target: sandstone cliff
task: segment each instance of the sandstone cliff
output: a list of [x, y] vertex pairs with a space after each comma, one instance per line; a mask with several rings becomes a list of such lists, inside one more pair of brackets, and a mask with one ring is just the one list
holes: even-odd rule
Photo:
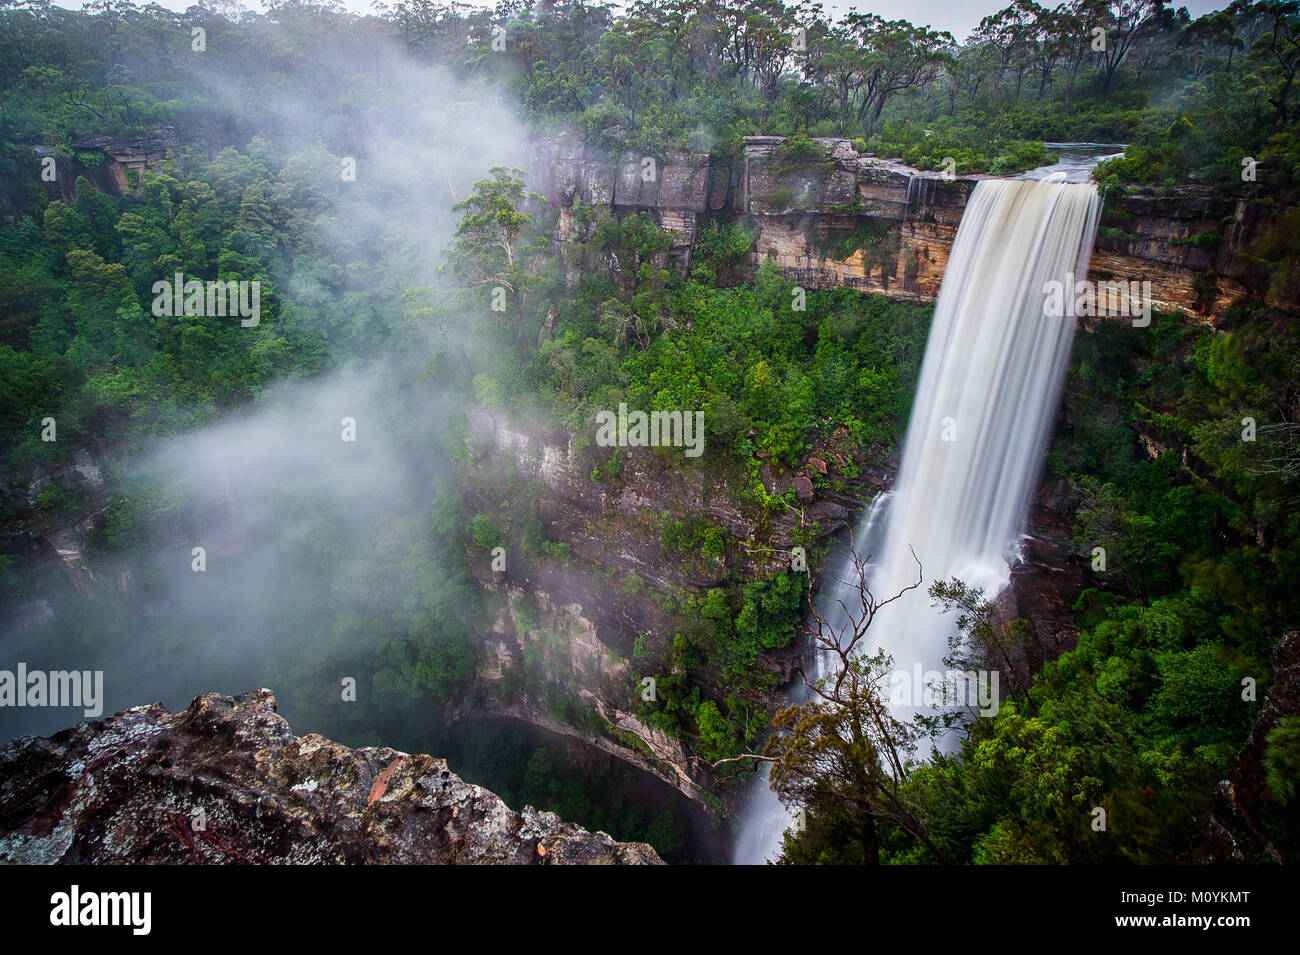
[[[759, 579], [789, 565], [789, 551], [801, 526], [823, 543], [846, 527], [859, 507], [887, 482], [880, 461], [854, 460], [836, 449], [837, 435], [829, 435], [798, 469], [766, 464], [760, 473], [768, 493], [783, 494], [802, 479], [809, 493], [779, 515], [764, 514], [742, 504], [738, 482], [721, 467], [686, 466], [642, 448], [627, 452], [617, 481], [594, 481], [573, 437], [481, 407], [466, 409], [470, 448], [464, 482], [469, 506], [487, 512], [517, 489], [493, 483], [503, 473], [526, 480], [549, 538], [565, 543], [566, 556], [559, 560], [513, 548], [506, 571], [494, 571], [486, 551], [473, 569], [478, 582], [500, 598], [501, 607], [485, 639], [485, 663], [480, 672], [490, 691], [448, 714], [451, 720], [503, 715], [577, 738], [663, 780], [711, 813], [712, 772], [683, 742], [638, 720], [632, 711], [641, 678], [657, 675], [650, 662], [635, 658], [637, 636], [671, 640], [675, 622], [664, 606], [675, 593], [701, 593], [733, 577]], [[543, 705], [506, 689], [510, 676], [522, 673], [531, 654], [552, 683], [609, 726], [604, 736], [556, 722]], [[662, 516], [703, 518], [724, 529], [733, 546], [725, 560], [664, 549], [659, 523]], [[798, 646], [766, 654], [754, 663], [788, 683]], [[823, 487], [814, 492], [807, 475], [829, 476], [846, 489], [843, 496]]]
[[[602, 148], [568, 135], [534, 142], [529, 163], [528, 180], [559, 212], [555, 236], [561, 251], [575, 236], [573, 202], [625, 211], [648, 210], [674, 238], [665, 263], [685, 272], [691, 267], [697, 231], [711, 218], [747, 220], [759, 233], [748, 264], [751, 271], [766, 261], [806, 288], [850, 287], [915, 300], [934, 300], [969, 193], [984, 175], [945, 177], [885, 159], [858, 154], [847, 139], [819, 139], [826, 158], [790, 163], [779, 152], [785, 137], [749, 136], [737, 158], [671, 149], [659, 157]], [[1218, 321], [1234, 299], [1263, 287], [1267, 278], [1243, 251], [1285, 212], [1245, 185], [1241, 197], [1229, 197], [1190, 183], [1175, 190], [1109, 190], [1088, 276], [1093, 281], [1151, 281], [1154, 306]], [[172, 127], [133, 137], [98, 137], [71, 145], [75, 155], [103, 154], [103, 162], [59, 159], [57, 180], [44, 186], [64, 201], [75, 198], [75, 179], [83, 174], [100, 190], [123, 194], [131, 189], [130, 175], [165, 160], [177, 146]], [[827, 241], [865, 229], [873, 241], [849, 252]], [[52, 154], [48, 148], [37, 147], [38, 158]]]
[[8, 863], [565, 864], [663, 864], [651, 846], [617, 842], [528, 807], [514, 812], [492, 793], [462, 781], [439, 759], [382, 748], [351, 749], [316, 735], [294, 736], [267, 689], [232, 698], [214, 694], [199, 695], [183, 713], [170, 713], [160, 704], [132, 708], [105, 720], [85, 722], [48, 738], [21, 737], [0, 748], [0, 862]]
[[[68, 202], [76, 199], [76, 179], [84, 176], [100, 191], [123, 195], [135, 188], [138, 194], [140, 172], [173, 156], [178, 145], [174, 127], [159, 127], [146, 134], [131, 136], [100, 136], [70, 144], [71, 158], [57, 155], [52, 148], [40, 146], [33, 149], [40, 161], [54, 155], [56, 175], [52, 181], [42, 176], [41, 183], [53, 197]], [[93, 157], [102, 155], [103, 159], [92, 161]]]
[[[686, 272], [691, 265], [696, 233], [709, 217], [744, 220], [759, 230], [749, 263], [751, 270], [766, 261], [806, 288], [850, 287], [913, 300], [935, 299], [965, 204], [981, 175], [948, 178], [885, 159], [859, 155], [847, 140], [821, 139], [826, 157], [790, 162], [780, 152], [783, 137], [745, 136], [742, 156], [731, 160], [705, 153], [670, 152], [656, 159], [652, 180], [647, 182], [643, 156], [630, 152], [615, 153], [565, 136], [534, 145], [529, 181], [560, 211], [555, 235], [561, 250], [575, 237], [573, 202], [623, 211], [649, 210], [675, 238], [666, 262]], [[1243, 249], [1284, 212], [1252, 193], [1229, 199], [1208, 189], [1189, 185], [1176, 190], [1107, 191], [1101, 225], [1087, 277], [1094, 281], [1151, 281], [1154, 308], [1185, 311], [1210, 322], [1221, 318], [1232, 301], [1260, 283]], [[866, 231], [867, 244], [848, 252], [827, 240], [850, 238], [856, 229]]]

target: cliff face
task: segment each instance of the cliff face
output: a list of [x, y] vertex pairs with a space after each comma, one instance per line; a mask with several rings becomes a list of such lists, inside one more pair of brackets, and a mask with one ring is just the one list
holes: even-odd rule
[[[745, 136], [742, 156], [732, 161], [704, 152], [670, 151], [658, 158], [600, 148], [569, 136], [535, 142], [530, 160], [529, 182], [560, 210], [555, 236], [562, 249], [576, 237], [573, 202], [625, 211], [647, 210], [675, 237], [665, 261], [685, 273], [691, 266], [698, 229], [708, 217], [745, 218], [760, 232], [748, 264], [751, 271], [766, 261], [805, 288], [849, 287], [927, 302], [937, 295], [964, 206], [981, 175], [946, 178], [885, 159], [858, 155], [848, 140], [818, 139], [827, 155], [791, 162], [779, 152], [785, 137]], [[1173, 191], [1148, 189], [1108, 194], [1087, 277], [1094, 281], [1150, 281], [1154, 308], [1184, 311], [1211, 322], [1221, 318], [1233, 300], [1268, 283], [1242, 249], [1287, 211], [1253, 198], [1227, 198], [1204, 187], [1187, 185]], [[101, 190], [124, 195], [130, 188], [128, 174], [161, 162], [177, 148], [174, 130], [167, 126], [136, 137], [99, 137], [71, 145], [79, 154], [103, 153], [101, 164], [59, 159], [57, 181], [43, 183], [52, 194], [67, 201], [75, 198], [75, 178], [85, 175]], [[856, 232], [865, 243], [840, 242]], [[47, 147], [36, 148], [38, 159], [53, 153]], [[1290, 309], [1293, 302], [1269, 302]]]
[[316, 735], [294, 737], [267, 689], [232, 698], [210, 693], [197, 697], [183, 713], [170, 713], [160, 704], [132, 708], [105, 720], [82, 723], [49, 738], [21, 737], [0, 748], [0, 863], [50, 863], [527, 864], [663, 864], [649, 845], [619, 843], [528, 807], [514, 812], [493, 794], [452, 774], [443, 760], [381, 748], [351, 749]]
[[[574, 279], [579, 265], [569, 245], [579, 237], [575, 205], [602, 207], [618, 213], [648, 212], [675, 237], [663, 264], [687, 273], [694, 263], [697, 233], [712, 219], [742, 222], [758, 232], [747, 266], [750, 272], [766, 261], [805, 288], [848, 287], [921, 302], [936, 299], [966, 203], [982, 176], [946, 178], [882, 159], [860, 156], [846, 140], [820, 140], [825, 152], [791, 156], [780, 137], [746, 137], [742, 156], [731, 163], [705, 153], [672, 152], [656, 157], [608, 151], [573, 138], [537, 143], [528, 180], [559, 210], [555, 236]], [[484, 412], [470, 412], [471, 429], [486, 452], [477, 467], [486, 473], [512, 467], [542, 484], [542, 517], [550, 533], [573, 549], [570, 561], [512, 564], [509, 574], [478, 573], [484, 586], [514, 593], [493, 634], [499, 673], [507, 673], [531, 643], [562, 648], [547, 668], [571, 679], [584, 703], [642, 742], [655, 758], [650, 764], [617, 742], [627, 759], [655, 772], [691, 796], [711, 781], [678, 742], [654, 735], [625, 712], [630, 686], [640, 675], [630, 644], [636, 634], [662, 634], [667, 624], [652, 595], [714, 585], [725, 568], [701, 562], [694, 575], [681, 575], [675, 557], [658, 551], [656, 518], [664, 511], [698, 513], [727, 528], [730, 538], [767, 546], [779, 556], [801, 519], [837, 531], [870, 496], [854, 490], [850, 500], [809, 493], [805, 514], [788, 513], [761, 527], [735, 505], [723, 475], [657, 468], [651, 455], [630, 456], [616, 485], [592, 481], [577, 460], [569, 436], [535, 433]], [[1150, 281], [1155, 307], [1217, 320], [1244, 287], [1226, 276], [1241, 273], [1240, 250], [1267, 222], [1257, 206], [1220, 200], [1207, 191], [1189, 188], [1170, 196], [1143, 192], [1108, 196], [1088, 276], [1094, 281]], [[1071, 605], [1091, 580], [1087, 566], [1071, 554], [1069, 535], [1077, 505], [1060, 487], [1043, 487], [1031, 515], [1032, 536], [997, 606], [1004, 621], [1024, 617], [1033, 623], [1037, 640], [1020, 662], [1024, 678], [1074, 645], [1077, 634]], [[529, 612], [516, 612], [523, 593], [540, 589], [545, 599]], [[762, 561], [736, 556], [739, 572], [761, 577]], [[788, 677], [789, 660], [775, 654], [761, 662]], [[783, 484], [768, 479], [769, 490], [778, 494], [801, 476], [798, 468]], [[511, 715], [543, 723], [545, 713], [522, 714], [516, 704]], [[630, 578], [648, 586], [644, 592], [622, 584]], [[1204, 241], [1206, 233], [1222, 234], [1222, 242]]]
[[[965, 204], [981, 175], [946, 178], [885, 159], [858, 155], [848, 140], [818, 139], [827, 156], [791, 162], [780, 153], [784, 137], [745, 136], [742, 156], [732, 161], [704, 152], [670, 151], [659, 157], [602, 149], [569, 136], [535, 142], [530, 160], [529, 182], [560, 210], [555, 234], [561, 249], [577, 235], [572, 210], [575, 201], [625, 212], [647, 210], [675, 237], [665, 261], [685, 273], [691, 266], [698, 229], [709, 216], [747, 219], [760, 233], [747, 265], [751, 271], [766, 261], [807, 289], [848, 287], [916, 300], [935, 299]], [[1208, 188], [1189, 185], [1171, 190], [1108, 194], [1088, 276], [1093, 281], [1151, 281], [1154, 308], [1185, 311], [1211, 322], [1221, 318], [1232, 300], [1267, 283], [1241, 251], [1285, 212], [1263, 201], [1220, 196]], [[74, 200], [76, 176], [85, 175], [101, 190], [124, 195], [130, 188], [128, 174], [161, 162], [177, 148], [174, 130], [168, 126], [136, 137], [99, 137], [71, 145], [79, 154], [103, 153], [101, 164], [59, 159], [57, 180], [43, 184], [59, 199]], [[840, 242], [856, 232], [866, 243]], [[52, 151], [37, 147], [38, 158]], [[1294, 303], [1270, 302], [1286, 309]]]
[[[686, 272], [691, 267], [696, 234], [706, 217], [741, 218], [759, 230], [749, 264], [751, 270], [770, 260], [780, 272], [807, 288], [850, 287], [914, 300], [935, 299], [967, 199], [982, 176], [944, 177], [887, 160], [858, 155], [847, 140], [819, 139], [827, 155], [792, 161], [781, 154], [782, 136], [744, 138], [743, 157], [731, 163], [705, 153], [671, 152], [647, 174], [646, 157], [630, 152], [615, 154], [573, 139], [560, 138], [535, 145], [530, 180], [560, 211], [555, 235], [562, 248], [576, 236], [572, 207], [575, 201], [625, 212], [650, 211], [675, 238], [666, 262]], [[1226, 199], [1200, 187], [1187, 186], [1167, 196], [1150, 190], [1108, 195], [1088, 275], [1092, 281], [1150, 281], [1154, 308], [1185, 311], [1211, 321], [1221, 318], [1230, 302], [1247, 290], [1253, 276], [1241, 249], [1282, 214], [1262, 202]]]
[[[683, 742], [638, 720], [632, 710], [642, 678], [661, 676], [634, 655], [637, 636], [672, 639], [674, 621], [665, 611], [665, 600], [682, 591], [701, 593], [724, 582], [729, 573], [751, 580], [789, 566], [789, 553], [799, 526], [815, 527], [823, 541], [844, 528], [862, 502], [883, 487], [885, 475], [876, 462], [853, 461], [834, 447], [837, 436], [830, 435], [800, 469], [766, 465], [760, 473], [768, 493], [783, 494], [802, 479], [808, 490], [799, 509], [765, 516], [740, 503], [740, 489], [722, 469], [685, 465], [642, 448], [627, 452], [617, 480], [594, 481], [571, 435], [546, 431], [481, 407], [466, 410], [470, 451], [465, 483], [472, 506], [490, 508], [507, 492], [492, 484], [495, 476], [511, 472], [530, 482], [547, 537], [567, 545], [563, 561], [512, 549], [505, 571], [494, 571], [486, 551], [473, 570], [477, 580], [503, 603], [485, 640], [484, 681], [491, 691], [449, 716], [462, 719], [482, 715], [507, 716], [581, 739], [668, 783], [709, 811], [713, 808], [705, 794], [713, 783], [710, 771]], [[504, 690], [503, 681], [523, 671], [527, 656], [534, 656], [547, 676], [618, 732], [605, 737], [557, 722], [544, 707]], [[704, 518], [725, 529], [730, 539], [747, 542], [725, 558], [691, 557], [664, 549], [659, 522], [663, 516]], [[850, 489], [854, 499], [814, 490], [808, 475], [828, 473], [848, 483], [853, 464], [865, 471]], [[763, 655], [756, 663], [788, 681], [796, 648]]]
[[[1145, 188], [1126, 195], [1108, 195], [1090, 265], [1089, 277], [1129, 281], [1151, 281], [1155, 306], [1164, 310], [1179, 309], [1211, 321], [1221, 319], [1232, 301], [1246, 294], [1253, 278], [1252, 267], [1242, 253], [1245, 246], [1274, 222], [1280, 214], [1261, 202], [1224, 198], [1206, 187], [1186, 186], [1169, 195]], [[1294, 302], [1269, 302], [1275, 307], [1294, 308]]]
[[[80, 176], [84, 176], [100, 191], [123, 195], [131, 190], [129, 172], [137, 174], [144, 169], [161, 163], [174, 153], [178, 145], [174, 128], [169, 126], [156, 129], [144, 135], [119, 137], [101, 136], [71, 144], [73, 159], [56, 158], [56, 176], [52, 182], [42, 178], [42, 183], [53, 197], [68, 202], [76, 199], [75, 181]], [[34, 151], [40, 161], [55, 154], [49, 147], [36, 147]], [[103, 160], [92, 163], [80, 157], [102, 154]]]

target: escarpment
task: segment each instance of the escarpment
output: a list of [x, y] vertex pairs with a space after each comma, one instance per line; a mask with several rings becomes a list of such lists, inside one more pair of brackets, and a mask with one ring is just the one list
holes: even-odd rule
[[[697, 234], [711, 220], [741, 220], [758, 232], [742, 280], [765, 262], [806, 288], [849, 287], [905, 299], [928, 301], [936, 299], [958, 225], [971, 191], [983, 175], [951, 176], [917, 170], [897, 161], [858, 154], [847, 139], [818, 139], [822, 154], [791, 159], [783, 150], [784, 136], [748, 136], [738, 157], [698, 152], [669, 151], [660, 157], [612, 150], [564, 136], [535, 143], [529, 179], [559, 211], [555, 237], [562, 252], [576, 240], [575, 203], [626, 212], [649, 211], [674, 238], [664, 262], [687, 273], [694, 264]], [[1095, 282], [1150, 282], [1153, 308], [1184, 311], [1199, 321], [1219, 321], [1235, 298], [1257, 292], [1263, 287], [1248, 246], [1286, 213], [1245, 184], [1239, 198], [1190, 184], [1171, 189], [1108, 190], [1087, 278]], [[571, 278], [579, 266], [569, 255]], [[1294, 307], [1289, 302], [1268, 302], [1276, 307]]]
[[[746, 280], [765, 261], [806, 288], [849, 287], [917, 301], [935, 300], [967, 199], [982, 175], [949, 176], [918, 170], [891, 159], [860, 155], [847, 139], [818, 139], [820, 155], [790, 158], [782, 152], [785, 136], [747, 136], [738, 155], [670, 149], [659, 155], [607, 148], [566, 135], [534, 141], [529, 159], [528, 182], [559, 210], [554, 237], [574, 278], [580, 265], [568, 251], [578, 236], [574, 203], [626, 212], [648, 211], [673, 238], [663, 262], [685, 273], [695, 264], [698, 233], [712, 221], [744, 220], [758, 235], [737, 280]], [[1268, 281], [1249, 252], [1250, 244], [1287, 214], [1253, 184], [1243, 184], [1238, 197], [1191, 183], [1176, 188], [1108, 189], [1087, 278], [1093, 281], [1150, 281], [1153, 308], [1184, 311], [1199, 320], [1218, 322], [1234, 299], [1262, 292]], [[138, 189], [139, 173], [173, 155], [177, 144], [173, 129], [164, 127], [141, 137], [99, 137], [72, 145], [72, 158], [57, 158], [59, 174], [46, 188], [66, 201], [75, 197], [75, 179], [84, 175], [97, 189], [122, 194]], [[35, 148], [38, 159], [55, 155], [48, 147]], [[1292, 309], [1294, 303], [1269, 300], [1268, 305]]]
[[[886, 485], [883, 463], [855, 456], [845, 434], [824, 434], [796, 467], [766, 461], [759, 474], [767, 493], [781, 495], [794, 488], [798, 505], [774, 515], [745, 502], [741, 477], [717, 462], [691, 465], [644, 448], [623, 452], [618, 477], [597, 479], [576, 438], [481, 406], [466, 409], [468, 452], [464, 474], [466, 500], [471, 509], [485, 509], [502, 494], [533, 503], [547, 539], [542, 545], [504, 547], [499, 565], [485, 548], [472, 571], [500, 605], [484, 635], [483, 693], [448, 712], [453, 720], [502, 715], [579, 739], [661, 779], [710, 812], [717, 782], [707, 762], [693, 752], [689, 742], [648, 724], [635, 713], [645, 678], [662, 678], [653, 661], [638, 655], [637, 639], [670, 642], [678, 625], [671, 606], [683, 594], [701, 595], [734, 579], [758, 580], [791, 566], [791, 549], [804, 531], [823, 543], [847, 527], [861, 504]], [[663, 520], [706, 519], [728, 539], [724, 554], [689, 553], [664, 543]], [[565, 694], [604, 726], [603, 733], [562, 724], [540, 702], [541, 694], [518, 691], [528, 672], [543, 673], [548, 686]], [[761, 655], [753, 665], [774, 675], [778, 687], [787, 685], [801, 649], [798, 643]], [[775, 706], [784, 696], [780, 689], [768, 701]], [[513, 475], [509, 486], [497, 485], [502, 475]]]

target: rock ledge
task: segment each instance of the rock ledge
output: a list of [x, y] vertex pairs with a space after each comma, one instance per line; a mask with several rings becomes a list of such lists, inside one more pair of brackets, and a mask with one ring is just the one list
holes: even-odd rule
[[663, 864], [653, 849], [642, 843], [618, 843], [603, 833], [591, 833], [531, 807], [513, 812], [499, 797], [452, 774], [443, 760], [384, 748], [349, 748], [314, 734], [297, 738], [277, 712], [273, 693], [263, 688], [234, 698], [211, 693], [198, 696], [183, 713], [171, 713], [160, 703], [128, 709], [105, 720], [84, 722], [48, 738], [22, 737], [0, 747], [0, 863], [138, 864], [143, 863], [413, 864]]

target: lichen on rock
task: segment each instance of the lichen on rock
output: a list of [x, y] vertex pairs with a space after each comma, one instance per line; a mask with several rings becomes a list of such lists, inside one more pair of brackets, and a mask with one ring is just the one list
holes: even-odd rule
[[263, 689], [232, 697], [211, 693], [197, 696], [185, 711], [173, 714], [159, 703], [129, 709], [103, 720], [85, 722], [47, 738], [21, 737], [0, 748], [0, 862], [24, 864], [258, 863], [317, 864], [663, 864], [652, 847], [641, 843], [620, 843], [529, 807], [514, 812], [495, 794], [457, 778], [442, 759], [372, 747], [352, 749], [314, 734], [297, 738], [276, 711], [275, 695]]

